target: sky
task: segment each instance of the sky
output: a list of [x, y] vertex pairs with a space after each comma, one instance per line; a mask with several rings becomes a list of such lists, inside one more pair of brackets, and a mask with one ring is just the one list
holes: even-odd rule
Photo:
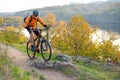
[[58, 6], [67, 5], [70, 3], [89, 3], [95, 1], [107, 1], [105, 0], [1, 0], [0, 3], [0, 12], [15, 12], [29, 9], [40, 8], [52, 6], [57, 6], [60, 5]]

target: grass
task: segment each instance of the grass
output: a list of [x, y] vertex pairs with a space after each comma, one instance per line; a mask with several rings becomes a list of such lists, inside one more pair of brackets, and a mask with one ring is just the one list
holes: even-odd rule
[[11, 46], [25, 53], [26, 53], [26, 45], [21, 44], [23, 45], [19, 44], [8, 44]]
[[13, 79], [18, 80], [30, 80], [30, 73], [21, 69], [20, 68], [16, 66], [12, 66], [11, 69], [11, 77], [12, 75]]
[[7, 57], [7, 53], [6, 52], [8, 51], [4, 50], [0, 47], [0, 80], [30, 80], [30, 73], [21, 69], [13, 64], [9, 58]]
[[[104, 63], [98, 64], [88, 64], [81, 62], [80, 63], [74, 62], [74, 65], [76, 65], [76, 68], [68, 68], [63, 70], [65, 74], [72, 76], [75, 76], [76, 78], [76, 80], [119, 80], [120, 78], [120, 66], [114, 66], [114, 68], [111, 66], [105, 66], [101, 64], [105, 64]], [[119, 70], [116, 69], [115, 71], [115, 68], [118, 68]]]

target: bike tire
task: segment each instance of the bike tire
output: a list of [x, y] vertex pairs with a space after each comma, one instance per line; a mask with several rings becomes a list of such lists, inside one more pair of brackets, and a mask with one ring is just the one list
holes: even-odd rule
[[[51, 59], [52, 53], [51, 47], [49, 42], [46, 40], [45, 40], [41, 41], [41, 43], [40, 48], [42, 57], [45, 61], [49, 61]], [[42, 49], [45, 47], [46, 44], [46, 48], [47, 50]]]
[[31, 59], [34, 59], [35, 57], [36, 52], [35, 51], [31, 51], [31, 48], [30, 41], [28, 41], [27, 44], [26, 48], [28, 57]]

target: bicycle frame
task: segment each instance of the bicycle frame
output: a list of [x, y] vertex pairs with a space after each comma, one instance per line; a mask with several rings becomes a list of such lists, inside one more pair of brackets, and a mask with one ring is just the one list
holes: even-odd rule
[[38, 39], [40, 39], [40, 41], [44, 39], [44, 38], [41, 34], [43, 30], [47, 30], [46, 33], [47, 31], [47, 39], [48, 41], [48, 29], [37, 29], [38, 32], [39, 30], [39, 35], [33, 40], [36, 41]]

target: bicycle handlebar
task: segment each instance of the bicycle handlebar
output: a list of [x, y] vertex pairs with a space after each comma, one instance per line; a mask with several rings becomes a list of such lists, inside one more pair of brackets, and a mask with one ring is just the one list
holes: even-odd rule
[[44, 31], [42, 30], [49, 30], [49, 27], [45, 27], [47, 28], [39, 29], [41, 28], [37, 29], [36, 30]]
[[39, 31], [37, 30], [41, 31], [45, 30], [49, 30], [50, 27], [46, 27], [41, 29], [39, 28], [34, 30], [32, 27], [31, 30], [35, 31]]

